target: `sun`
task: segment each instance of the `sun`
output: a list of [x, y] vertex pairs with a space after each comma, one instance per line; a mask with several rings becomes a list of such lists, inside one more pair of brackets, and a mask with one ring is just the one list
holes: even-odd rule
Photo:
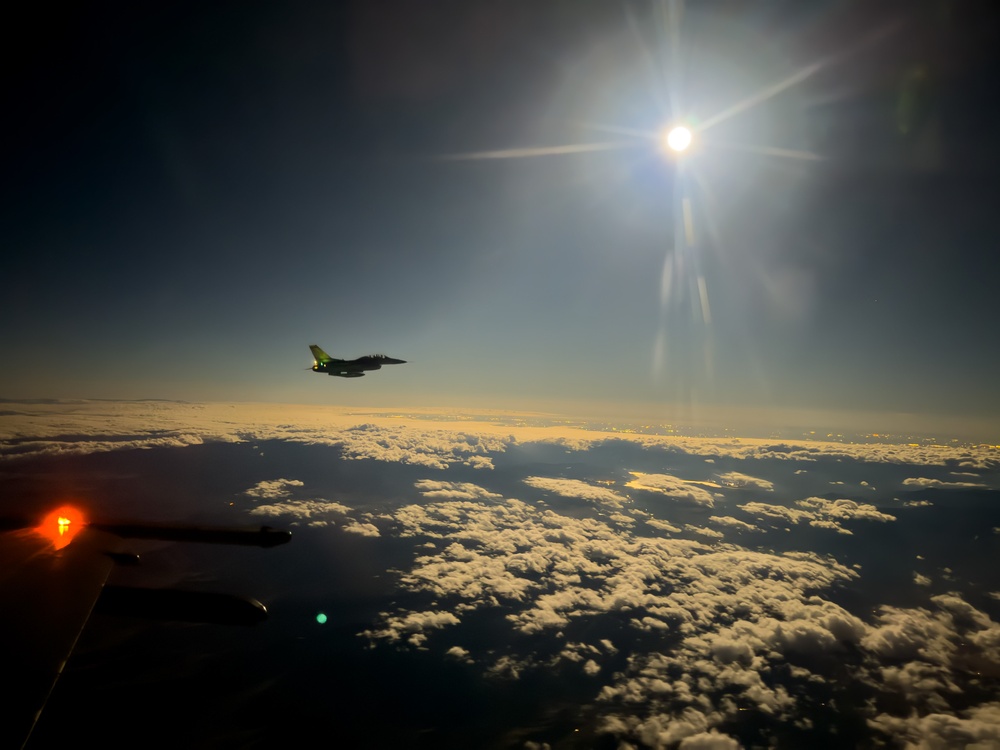
[[665, 140], [667, 146], [672, 152], [680, 153], [686, 150], [691, 144], [693, 136], [691, 130], [683, 126], [675, 126], [666, 133]]

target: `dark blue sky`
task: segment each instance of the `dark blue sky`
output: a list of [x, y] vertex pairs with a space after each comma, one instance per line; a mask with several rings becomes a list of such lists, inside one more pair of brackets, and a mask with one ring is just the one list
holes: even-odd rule
[[[24, 15], [10, 28], [21, 41], [5, 60], [4, 231], [0, 396], [217, 399], [385, 404], [471, 402], [509, 407], [571, 401], [650, 404], [650, 414], [670, 414], [670, 404], [835, 409], [1000, 417], [995, 197], [998, 193], [997, 12], [980, 2], [723, 2], [683, 3], [445, 2], [431, 6], [382, 0], [359, 3], [151, 3], [125, 12], [99, 8]], [[382, 350], [411, 364], [351, 382], [306, 374], [310, 342], [345, 358]], [[646, 137], [679, 119], [701, 128], [697, 152], [679, 163]], [[530, 158], [442, 159], [447, 155], [613, 141], [623, 148]], [[716, 116], [793, 78], [796, 82], [725, 119]], [[695, 241], [684, 238], [686, 210]]]

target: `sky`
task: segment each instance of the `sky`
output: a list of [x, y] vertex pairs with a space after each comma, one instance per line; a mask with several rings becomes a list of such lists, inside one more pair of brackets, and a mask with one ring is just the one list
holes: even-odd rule
[[[1000, 432], [1000, 353], [996, 345], [998, 238], [993, 199], [1000, 184], [997, 106], [990, 91], [998, 69], [997, 11], [973, 0], [774, 2], [440, 2], [433, 5], [368, 0], [357, 3], [148, 3], [129, 9], [22, 10], [3, 74], [8, 133], [2, 148], [4, 269], [0, 299], [0, 399], [140, 399], [555, 409], [560, 404], [656, 418], [813, 410], [926, 418], [925, 424], [976, 424], [975, 433]], [[380, 351], [409, 363], [350, 381], [307, 374], [312, 342], [345, 359]], [[661, 149], [663, 128], [680, 121], [696, 133], [693, 151], [678, 158]]]

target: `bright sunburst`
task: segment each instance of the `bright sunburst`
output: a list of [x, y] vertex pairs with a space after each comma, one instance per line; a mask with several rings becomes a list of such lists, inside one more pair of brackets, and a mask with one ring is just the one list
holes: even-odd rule
[[[695, 112], [696, 103], [685, 99], [711, 100], [705, 91], [685, 91], [680, 72], [685, 69], [686, 43], [680, 26], [684, 13], [683, 0], [663, 0], [661, 34], [652, 48], [641, 39], [637, 24], [633, 24], [636, 40], [651, 73], [651, 79], [659, 82], [663, 89], [649, 92], [651, 107], [659, 107], [668, 126], [652, 131], [616, 124], [589, 122], [583, 123], [588, 129], [620, 137], [616, 140], [515, 148], [446, 155], [447, 159], [513, 159], [574, 154], [645, 146], [674, 163], [673, 190], [664, 198], [672, 204], [673, 243], [665, 251], [660, 293], [660, 326], [651, 348], [653, 377], [658, 379], [668, 362], [684, 362], [676, 367], [689, 369], [687, 373], [674, 372], [680, 402], [696, 402], [695, 393], [713, 378], [712, 319], [709, 284], [704, 269], [704, 233], [715, 246], [719, 244], [715, 203], [708, 173], [731, 160], [725, 153], [736, 151], [765, 160], [804, 168], [823, 159], [822, 155], [781, 144], [726, 141], [720, 124], [748, 114], [842, 60], [878, 38], [882, 31], [861, 41], [854, 49], [808, 63], [755, 90], [730, 92], [730, 102], [715, 104], [710, 112]], [[680, 351], [669, 351], [675, 331], [691, 345], [697, 346], [702, 357], [672, 357]], [[750, 139], [762, 132], [750, 127], [746, 131]], [[698, 232], [697, 222], [704, 224], [704, 232]]]
[[665, 140], [667, 146], [671, 151], [679, 153], [686, 151], [691, 144], [693, 136], [691, 130], [683, 126], [676, 126], [669, 130], [666, 135]]

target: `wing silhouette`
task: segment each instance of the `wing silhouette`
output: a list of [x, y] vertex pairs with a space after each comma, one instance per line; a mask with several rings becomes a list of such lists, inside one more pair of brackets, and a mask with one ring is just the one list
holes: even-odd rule
[[259, 602], [220, 594], [189, 593], [169, 590], [104, 588], [117, 561], [137, 561], [137, 556], [125, 554], [124, 536], [215, 543], [248, 544], [266, 547], [288, 542], [290, 534], [265, 527], [258, 530], [226, 529], [156, 524], [85, 522], [78, 510], [60, 507], [39, 524], [16, 520], [0, 521], [0, 665], [8, 688], [0, 724], [0, 748], [20, 748], [27, 742], [49, 696], [103, 592], [109, 593], [108, 612], [165, 618], [248, 624], [266, 618], [266, 610]]

